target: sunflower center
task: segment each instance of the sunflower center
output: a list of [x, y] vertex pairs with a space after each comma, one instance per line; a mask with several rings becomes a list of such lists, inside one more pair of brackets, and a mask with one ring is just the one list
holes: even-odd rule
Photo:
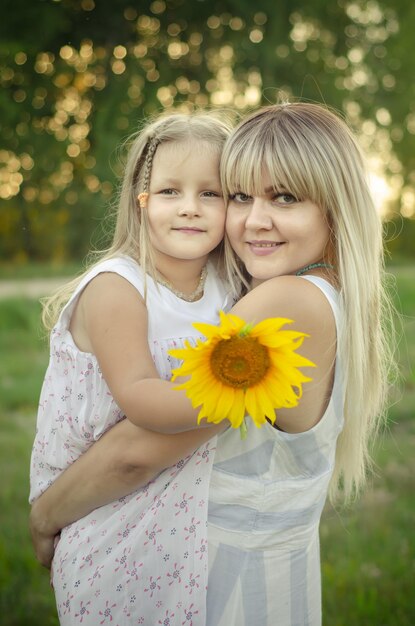
[[263, 379], [270, 365], [270, 361], [267, 349], [254, 338], [248, 337], [235, 336], [230, 338], [219, 341], [212, 352], [210, 361], [213, 374], [219, 380], [226, 385], [236, 388], [247, 388], [256, 384]]

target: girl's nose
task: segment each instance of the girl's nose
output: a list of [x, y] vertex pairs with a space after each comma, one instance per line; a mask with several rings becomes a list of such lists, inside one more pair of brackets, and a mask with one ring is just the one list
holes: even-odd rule
[[189, 196], [184, 196], [180, 199], [179, 203], [178, 214], [182, 216], [196, 216], [200, 215], [201, 209], [200, 211], [199, 201], [198, 197], [191, 195], [187, 195]]
[[272, 219], [269, 210], [265, 201], [260, 198], [254, 198], [248, 215], [245, 224], [246, 228], [253, 230], [270, 230], [273, 226]]

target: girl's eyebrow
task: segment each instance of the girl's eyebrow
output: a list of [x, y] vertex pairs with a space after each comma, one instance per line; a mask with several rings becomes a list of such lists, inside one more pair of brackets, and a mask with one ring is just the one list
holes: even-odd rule
[[[172, 187], [180, 186], [183, 181], [169, 177], [157, 179], [154, 175], [154, 180], [155, 186]], [[200, 187], [211, 188], [221, 188], [219, 181], [212, 179], [208, 179], [200, 181]]]
[[158, 187], [159, 185], [166, 186], [176, 186], [179, 182], [175, 179], [166, 177], [162, 177], [158, 179], [157, 180], [157, 176], [154, 176], [154, 181], [157, 185]]

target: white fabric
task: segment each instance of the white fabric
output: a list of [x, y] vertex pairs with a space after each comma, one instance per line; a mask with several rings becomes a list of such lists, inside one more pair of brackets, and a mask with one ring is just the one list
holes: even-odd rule
[[[319, 423], [309, 431], [298, 434], [289, 434], [279, 431], [268, 424], [258, 430], [248, 419], [248, 434], [246, 440], [241, 440], [238, 433], [230, 429], [218, 438], [209, 496], [208, 523], [209, 575], [207, 601], [207, 626], [319, 626], [321, 622], [320, 562], [318, 528], [334, 464], [336, 441], [343, 425], [344, 386], [341, 359], [337, 353], [333, 389], [327, 409]], [[332, 307], [338, 333], [341, 321], [341, 311], [338, 294], [324, 279], [303, 276], [323, 291]]]
[[[216, 437], [190, 456], [164, 471], [144, 489], [98, 509], [62, 531], [53, 562], [53, 582], [61, 625], [68, 626], [81, 623], [85, 626], [112, 625], [205, 625], [207, 572], [207, 535], [206, 524], [209, 480], [216, 441]], [[88, 282], [100, 272], [114, 272], [124, 277], [143, 295], [144, 282], [141, 270], [133, 260], [124, 257], [103, 262], [86, 276], [63, 311], [51, 336], [50, 360], [40, 398], [37, 427], [31, 462], [31, 501], [37, 497], [81, 454], [109, 428], [123, 418], [103, 378], [94, 355], [78, 351], [69, 331], [70, 318], [79, 295]], [[225, 285], [219, 279], [210, 263], [203, 298], [193, 304], [181, 300], [163, 286], [157, 287], [151, 278], [147, 276], [147, 306], [149, 314], [148, 341], [159, 375], [164, 379], [170, 379], [172, 369], [180, 364], [167, 351], [174, 347], [183, 347], [185, 338], [194, 343], [199, 334], [191, 325], [194, 321], [217, 323], [219, 309], [227, 310], [231, 306]]]

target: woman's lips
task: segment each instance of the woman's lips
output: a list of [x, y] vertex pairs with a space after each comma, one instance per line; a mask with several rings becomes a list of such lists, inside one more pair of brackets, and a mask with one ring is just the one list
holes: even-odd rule
[[277, 248], [284, 244], [283, 242], [261, 241], [249, 241], [248, 244], [251, 251], [254, 255], [259, 256], [266, 256], [271, 254], [275, 252]]

